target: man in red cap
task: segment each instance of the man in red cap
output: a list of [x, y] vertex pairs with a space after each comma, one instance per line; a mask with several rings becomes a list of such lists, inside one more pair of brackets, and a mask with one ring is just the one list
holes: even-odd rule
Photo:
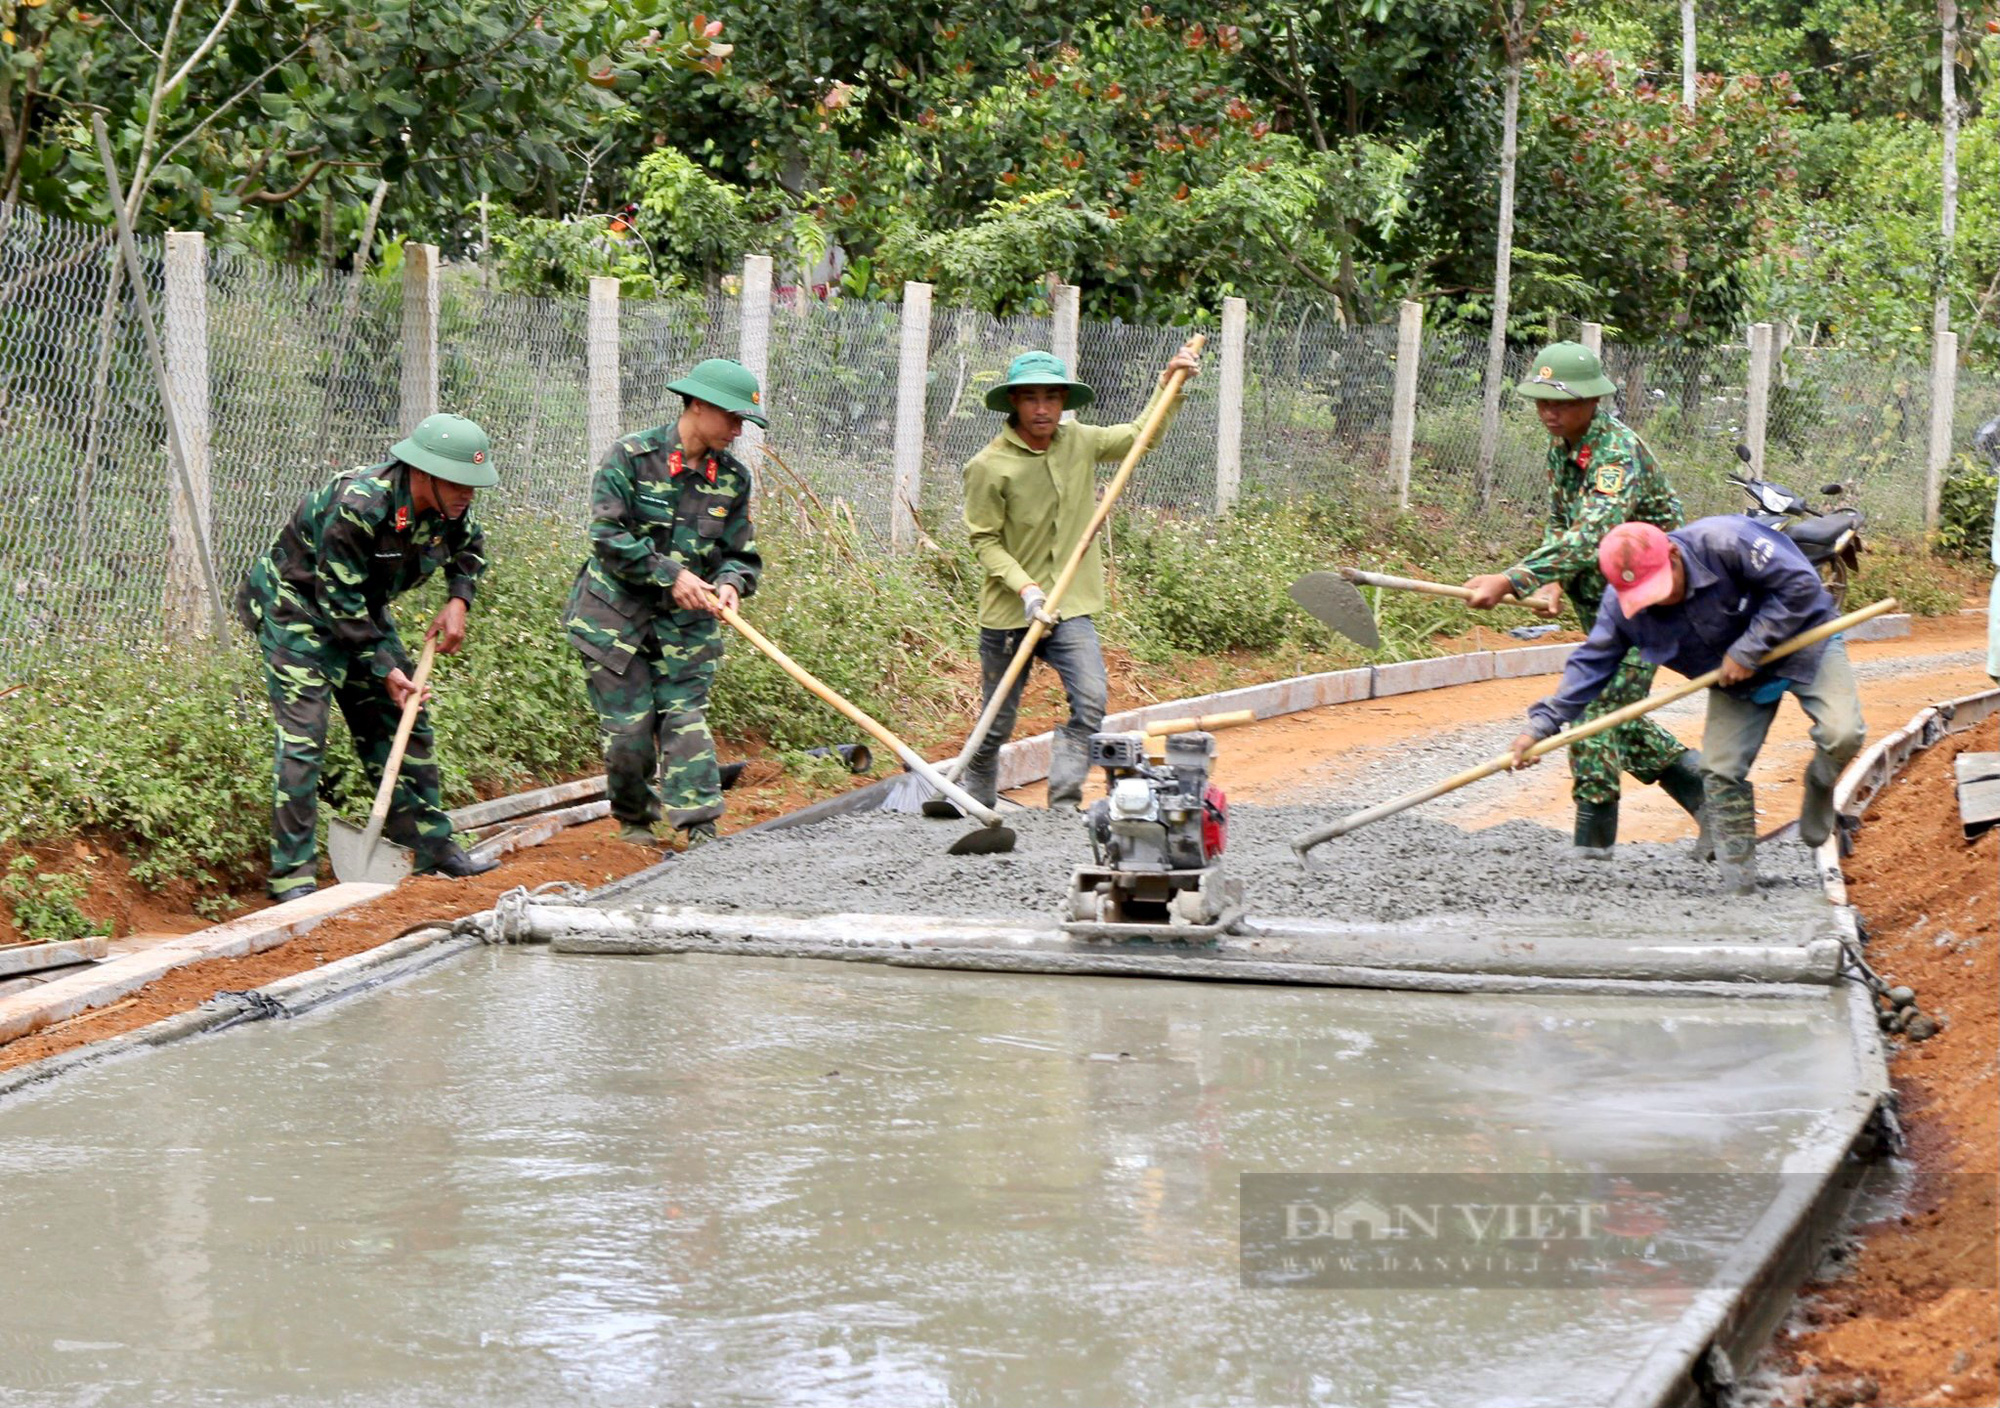
[[1816, 755], [1807, 773], [1798, 834], [1811, 847], [1825, 842], [1835, 826], [1832, 789], [1842, 768], [1861, 747], [1866, 731], [1853, 673], [1839, 636], [1760, 668], [1758, 663], [1771, 649], [1839, 614], [1817, 573], [1790, 539], [1738, 515], [1704, 518], [1670, 533], [1646, 523], [1626, 522], [1606, 533], [1599, 550], [1599, 566], [1610, 587], [1586, 642], [1570, 655], [1558, 693], [1530, 708], [1528, 729], [1513, 742], [1517, 768], [1531, 762], [1525, 750], [1575, 720], [1612, 679], [1628, 649], [1690, 677], [1720, 668], [1720, 683], [1709, 692], [1702, 769], [1709, 817], [1726, 892], [1754, 893], [1756, 821], [1750, 769], [1784, 693], [1794, 693], [1811, 719]]

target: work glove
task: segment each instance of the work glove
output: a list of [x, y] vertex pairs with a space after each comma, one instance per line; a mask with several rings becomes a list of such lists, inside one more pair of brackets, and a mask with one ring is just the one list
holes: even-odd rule
[[1058, 618], [1047, 611], [1047, 596], [1038, 585], [1031, 584], [1021, 590], [1024, 611], [1030, 620], [1039, 620], [1045, 625], [1052, 628], [1058, 624]]

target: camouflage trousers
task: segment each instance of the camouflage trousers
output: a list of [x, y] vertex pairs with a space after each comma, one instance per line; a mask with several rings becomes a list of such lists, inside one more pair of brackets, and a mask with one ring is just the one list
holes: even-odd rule
[[[351, 659], [342, 684], [332, 684], [326, 662], [311, 655], [263, 646], [265, 681], [275, 720], [274, 796], [268, 889], [275, 899], [315, 882], [318, 796], [332, 705], [337, 701], [369, 781], [369, 802], [387, 761], [401, 714], [363, 655]], [[400, 769], [383, 834], [397, 843], [417, 848], [451, 839], [452, 826], [441, 805], [440, 782], [427, 710], [419, 709]]]
[[[642, 653], [620, 674], [588, 656], [583, 657], [589, 696], [599, 718], [611, 811], [620, 822], [649, 826], [664, 817], [676, 828], [717, 820], [723, 813], [719, 768], [705, 711], [721, 649], [719, 627], [669, 636], [656, 653]], [[667, 634], [658, 622], [654, 630]]]
[[[1582, 804], [1605, 804], [1620, 797], [1620, 772], [1629, 773], [1644, 783], [1653, 783], [1688, 747], [1650, 717], [1640, 718], [1569, 746], [1573, 801]], [[1608, 686], [1584, 711], [1577, 724], [1587, 723], [1648, 696], [1657, 667], [1644, 661], [1635, 649], [1627, 653]]]

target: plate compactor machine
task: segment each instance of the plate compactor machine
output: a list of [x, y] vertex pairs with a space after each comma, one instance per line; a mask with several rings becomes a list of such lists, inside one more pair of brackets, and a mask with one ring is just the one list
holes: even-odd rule
[[[1067, 900], [1065, 931], [1090, 938], [1209, 942], [1236, 924], [1244, 914], [1242, 882], [1225, 876], [1222, 859], [1227, 833], [1227, 798], [1209, 779], [1217, 752], [1213, 732], [1193, 730], [1169, 733], [1162, 739], [1137, 732], [1101, 732], [1091, 737], [1089, 763], [1105, 770], [1108, 795], [1092, 803], [1085, 815], [1095, 863], [1074, 870]], [[1149, 756], [1148, 742], [1164, 745], [1161, 758]]]

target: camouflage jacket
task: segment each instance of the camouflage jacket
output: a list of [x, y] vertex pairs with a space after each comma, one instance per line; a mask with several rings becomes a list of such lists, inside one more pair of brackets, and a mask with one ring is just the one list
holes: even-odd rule
[[1543, 542], [1506, 573], [1522, 597], [1550, 580], [1559, 581], [1587, 630], [1594, 620], [1607, 584], [1597, 566], [1597, 549], [1604, 534], [1623, 521], [1643, 521], [1671, 531], [1684, 522], [1681, 504], [1650, 450], [1634, 431], [1608, 412], [1600, 410], [1573, 449], [1559, 438], [1552, 438], [1547, 460], [1550, 483], [1550, 512]]
[[340, 473], [302, 500], [270, 549], [249, 568], [236, 597], [237, 616], [267, 648], [285, 648], [326, 665], [335, 683], [345, 681], [349, 660], [367, 656], [371, 672], [380, 679], [398, 668], [415, 671], [387, 610], [388, 603], [442, 568], [446, 573], [448, 595], [471, 602], [486, 565], [483, 532], [471, 510], [457, 520], [413, 506], [408, 468], [393, 460]]
[[762, 568], [749, 511], [753, 482], [748, 468], [724, 450], [686, 464], [672, 424], [625, 436], [614, 445], [593, 478], [590, 532], [592, 552], [578, 572], [565, 612], [565, 628], [572, 643], [585, 655], [620, 674], [652, 645], [668, 645], [674, 637], [710, 634], [718, 622], [708, 611], [683, 611], [672, 604], [667, 590], [685, 568], [717, 586], [732, 582], [743, 599], [754, 594]]

